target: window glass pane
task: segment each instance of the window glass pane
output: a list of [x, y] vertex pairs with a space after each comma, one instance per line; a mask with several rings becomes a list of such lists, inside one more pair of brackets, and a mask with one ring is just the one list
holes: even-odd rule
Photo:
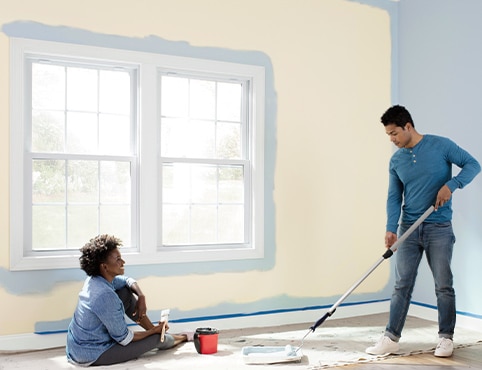
[[166, 76], [162, 76], [161, 83], [161, 115], [164, 117], [188, 117], [189, 80], [187, 78], [183, 78]]
[[98, 161], [74, 160], [68, 161], [68, 203], [97, 203], [99, 198], [98, 193], [99, 186], [98, 181], [99, 176], [98, 173]]
[[100, 92], [99, 103], [99, 108], [100, 112], [105, 113], [128, 115], [130, 114], [131, 98], [130, 94], [131, 94], [130, 86], [131, 82], [129, 73], [124, 71], [114, 71], [100, 70], [100, 84], [99, 88]]
[[65, 235], [66, 230], [65, 226], [66, 222], [65, 215], [65, 205], [60, 206], [36, 206], [32, 207], [32, 250], [38, 250], [64, 248], [65, 244], [66, 234]]
[[217, 203], [217, 166], [194, 165], [192, 166], [191, 189], [191, 198], [193, 203]]
[[218, 241], [221, 243], [244, 243], [244, 205], [220, 205], [219, 208], [219, 214], [218, 218], [219, 222], [219, 226]]
[[173, 119], [165, 118], [161, 120], [161, 155], [168, 157], [183, 157], [188, 152], [189, 142], [186, 138], [186, 134], [188, 131], [188, 123], [186, 119]]
[[189, 210], [189, 206], [185, 205], [164, 205], [162, 208], [162, 244], [171, 245], [180, 245], [189, 243], [190, 215]]
[[102, 161], [100, 164], [100, 200], [101, 204], [112, 203], [121, 203], [125, 205], [131, 203], [131, 168], [129, 162], [114, 162]]
[[32, 108], [35, 109], [58, 110], [65, 110], [65, 67], [53, 65], [36, 63], [32, 63]]
[[214, 121], [197, 121], [195, 120], [190, 122], [187, 133], [183, 134], [188, 143], [188, 150], [185, 154], [185, 156], [193, 158], [213, 158], [215, 155], [215, 126]]
[[215, 126], [214, 121], [201, 121], [197, 120], [187, 121], [183, 119], [168, 119], [166, 118], [161, 120], [161, 155], [171, 157], [179, 157], [183, 158], [187, 157], [196, 158], [214, 158], [215, 154]]
[[96, 112], [98, 109], [98, 70], [93, 69], [70, 67], [67, 70], [67, 110]]
[[66, 187], [65, 180], [65, 161], [61, 160], [33, 160], [32, 165], [32, 199], [33, 203], [65, 203], [65, 191]]
[[130, 154], [130, 121], [129, 116], [110, 115], [106, 114], [99, 114], [99, 149], [100, 153], [113, 155], [114, 154], [120, 155], [122, 154], [126, 155]]
[[40, 111], [34, 110], [32, 113], [32, 152], [64, 152], [65, 133], [64, 114], [59, 112], [51, 111]]
[[219, 203], [244, 203], [244, 183], [243, 168], [240, 166], [223, 166], [219, 168]]
[[215, 126], [214, 121], [202, 121], [194, 120], [189, 122], [183, 119], [172, 119], [164, 118], [161, 122], [161, 152], [163, 156], [170, 157], [177, 157], [184, 158], [188, 157], [195, 158], [214, 158], [215, 154]]
[[91, 238], [98, 234], [98, 206], [97, 205], [69, 205], [68, 209], [67, 242], [67, 248], [72, 249], [79, 249]]
[[242, 87], [242, 85], [238, 83], [223, 83], [219, 82], [217, 88], [217, 119], [220, 120], [240, 122], [241, 120]]
[[191, 208], [191, 238], [190, 242], [194, 244], [204, 244], [213, 243], [217, 242], [217, 206], [208, 206], [192, 205]]
[[98, 133], [97, 114], [93, 113], [68, 112], [67, 115], [67, 152], [72, 153], [93, 153], [97, 152], [98, 140]]
[[190, 193], [191, 187], [191, 179], [190, 164], [164, 164], [162, 172], [162, 195], [163, 203], [189, 203], [191, 197]]
[[216, 128], [216, 158], [233, 159], [242, 159], [241, 144], [242, 140], [241, 131], [241, 125], [237, 123], [218, 122]]
[[120, 206], [102, 205], [100, 208], [100, 229], [99, 233], [103, 234], [105, 233], [114, 235], [122, 240], [124, 246], [129, 246], [131, 241], [131, 210], [130, 206]]
[[215, 82], [211, 81], [199, 80], [190, 79], [190, 84], [189, 97], [190, 117], [198, 119], [215, 119]]

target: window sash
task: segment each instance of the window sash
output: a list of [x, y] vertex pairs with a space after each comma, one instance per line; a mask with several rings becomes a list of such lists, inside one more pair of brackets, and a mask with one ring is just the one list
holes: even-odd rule
[[[160, 131], [160, 163], [159, 170], [161, 178], [159, 210], [162, 216], [159, 226], [158, 245], [162, 248], [186, 248], [193, 249], [245, 247], [251, 243], [251, 229], [249, 221], [252, 217], [250, 203], [252, 195], [249, 191], [250, 167], [248, 131], [249, 81], [223, 77], [176, 70], [158, 70], [158, 88], [160, 92], [159, 109], [161, 113], [159, 121]], [[243, 193], [240, 202], [224, 204], [220, 197], [220, 171], [236, 167], [241, 168]], [[222, 143], [219, 128], [226, 124], [240, 127], [233, 137], [239, 141], [238, 153], [232, 150], [222, 151], [218, 144]], [[211, 174], [210, 191], [209, 202], [196, 196], [195, 173], [203, 169]], [[169, 174], [174, 177], [170, 181], [177, 181], [177, 185], [170, 189], [164, 185], [164, 177]], [[235, 110], [226, 116], [221, 108], [230, 103]], [[202, 106], [192, 105], [198, 97], [205, 99]], [[223, 210], [231, 210], [231, 217], [222, 217]], [[222, 95], [222, 90], [231, 88], [231, 95]], [[204, 215], [195, 217], [200, 210], [204, 210]], [[169, 157], [169, 153], [181, 155], [176, 157]], [[241, 217], [236, 217], [236, 211], [242, 213]], [[224, 157], [223, 153], [234, 157]], [[211, 218], [211, 222], [207, 223], [207, 218]], [[192, 150], [199, 147], [197, 151]]]
[[[32, 176], [35, 164], [57, 164], [58, 169], [41, 166], [33, 179], [36, 183], [44, 177], [54, 173], [55, 178], [47, 178], [38, 191], [60, 192], [61, 198], [53, 201], [47, 195], [47, 202], [39, 203], [32, 199], [33, 186], [25, 186], [25, 198], [31, 206], [25, 216], [29, 239], [25, 251], [32, 256], [41, 255], [46, 252], [53, 254], [79, 249], [88, 239], [109, 229], [123, 240], [127, 247], [137, 245], [133, 241], [136, 236], [137, 218], [135, 197], [136, 189], [135, 180], [137, 176], [136, 155], [136, 89], [136, 68], [115, 65], [99, 64], [94, 61], [81, 61], [74, 57], [69, 60], [61, 58], [30, 53], [25, 55], [27, 83], [25, 106], [26, 118], [24, 125], [28, 139], [25, 143], [25, 153], [29, 158], [26, 172]], [[129, 191], [122, 204], [106, 204], [101, 194], [104, 183], [102, 176], [109, 164], [129, 163]], [[84, 183], [90, 183], [98, 192], [98, 197], [87, 202], [73, 202], [70, 180], [82, 173], [71, 173], [71, 166], [76, 163], [84, 167], [91, 163], [94, 179], [84, 177]], [[128, 97], [128, 106], [117, 105], [110, 109], [106, 105], [114, 91], [107, 91], [109, 95], [104, 94], [114, 81], [112, 77], [117, 81], [124, 77], [124, 85], [117, 87], [117, 91]], [[51, 148], [45, 147], [42, 152], [34, 151], [45, 139], [44, 135], [51, 135], [50, 141], [58, 141], [58, 146]], [[116, 133], [124, 131], [124, 143], [108, 139], [114, 128]], [[42, 78], [47, 78], [57, 84], [48, 86], [48, 91], [42, 91]], [[130, 157], [105, 155], [108, 151], [130, 153]], [[58, 116], [57, 131], [52, 131], [52, 117]], [[39, 121], [42, 125], [36, 125], [33, 112], [37, 112], [42, 117]], [[78, 93], [81, 87], [88, 87], [87, 95]], [[78, 146], [73, 148], [69, 143], [77, 137]], [[109, 126], [124, 121], [124, 128]], [[104, 120], [109, 114], [115, 119], [111, 122]], [[81, 120], [72, 120], [72, 115], [81, 115]], [[76, 224], [83, 225], [84, 231], [77, 230]], [[81, 129], [76, 132], [70, 129], [77, 126]], [[109, 81], [103, 81], [110, 75], [114, 74]], [[87, 131], [89, 122], [93, 130]], [[116, 99], [123, 98], [118, 93]], [[34, 141], [33, 136], [41, 137]], [[90, 144], [84, 149], [80, 146]], [[45, 190], [45, 183], [50, 188]], [[34, 70], [40, 73], [34, 75]]]
[[[248, 248], [252, 241], [252, 229], [253, 225], [250, 221], [253, 217], [251, 203], [252, 195], [250, 194], [251, 172], [250, 160], [233, 160], [229, 161], [221, 160], [207, 160], [163, 157], [160, 161], [159, 170], [161, 174], [165, 165], [194, 165], [211, 166], [214, 168], [233, 168], [231, 167], [241, 168], [243, 173], [243, 190], [242, 199], [243, 212], [242, 225], [243, 225], [242, 236], [238, 236], [243, 240], [231, 241], [232, 242], [223, 241], [219, 242], [213, 241], [205, 244], [193, 242], [191, 243], [172, 243], [164, 242], [165, 238], [163, 234], [163, 223], [161, 222], [158, 229], [158, 250], [173, 250], [174, 248], [186, 250], [203, 249], [223, 249], [230, 248], [235, 249]], [[227, 202], [222, 202], [218, 203], [214, 202], [211, 206], [227, 206]], [[162, 187], [159, 190], [161, 203], [165, 205], [168, 203], [163, 202]], [[186, 202], [186, 207], [191, 206], [197, 202]], [[176, 204], [181, 204], [184, 202], [179, 202]], [[161, 210], [164, 207], [160, 206]], [[234, 204], [241, 204], [235, 202]]]

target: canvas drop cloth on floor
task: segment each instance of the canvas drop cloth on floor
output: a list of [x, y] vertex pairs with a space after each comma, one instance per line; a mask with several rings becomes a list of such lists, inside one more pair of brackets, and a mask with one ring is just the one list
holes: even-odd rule
[[[387, 314], [379, 314], [360, 317], [328, 320], [306, 337], [302, 351], [303, 355], [300, 362], [254, 365], [244, 363], [241, 350], [246, 346], [298, 346], [302, 338], [307, 332], [312, 323], [260, 328], [220, 331], [217, 354], [201, 355], [197, 353], [192, 342], [186, 343], [167, 351], [149, 353], [136, 360], [123, 364], [94, 368], [98, 369], [164, 369], [168, 370], [223, 369], [227, 370], [302, 369], [315, 370], [356, 363], [363, 363], [381, 360], [376, 356], [367, 355], [364, 351], [366, 347], [372, 345], [382, 335]], [[36, 369], [71, 369], [80, 368], [67, 363], [63, 347], [51, 350], [0, 356], [0, 370], [17, 369], [32, 369], [34, 364]], [[400, 354], [405, 355], [433, 351], [438, 340], [437, 323], [413, 317], [408, 317], [401, 342]], [[482, 341], [482, 333], [466, 329], [457, 328], [454, 340], [455, 347], [468, 346]]]

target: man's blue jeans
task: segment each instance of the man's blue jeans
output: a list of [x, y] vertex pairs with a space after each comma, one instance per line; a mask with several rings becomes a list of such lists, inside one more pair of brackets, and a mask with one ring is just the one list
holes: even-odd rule
[[[387, 325], [385, 334], [393, 340], [398, 341], [405, 323], [419, 266], [424, 251], [425, 252], [428, 264], [432, 272], [435, 284], [435, 291], [437, 299], [439, 331], [439, 337], [452, 338], [454, 331], [456, 318], [455, 297], [453, 286], [453, 277], [451, 269], [451, 263], [453, 248], [455, 240], [451, 222], [445, 223], [422, 223], [401, 245], [396, 252], [396, 281], [391, 300], [389, 321]], [[399, 232], [401, 236], [408, 229], [410, 225], [401, 224]]]

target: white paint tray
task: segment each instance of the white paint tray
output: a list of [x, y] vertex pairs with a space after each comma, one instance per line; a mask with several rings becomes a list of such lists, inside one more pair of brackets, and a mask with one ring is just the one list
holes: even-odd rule
[[246, 364], [270, 364], [301, 361], [303, 355], [300, 349], [295, 350], [292, 346], [288, 345], [286, 347], [276, 346], [248, 346], [242, 348], [242, 353], [243, 359]]

